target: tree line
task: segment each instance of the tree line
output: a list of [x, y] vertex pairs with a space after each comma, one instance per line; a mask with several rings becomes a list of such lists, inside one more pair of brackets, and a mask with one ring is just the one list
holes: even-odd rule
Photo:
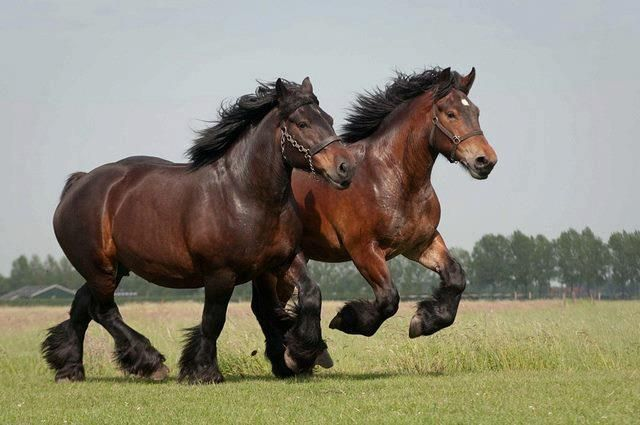
[[[467, 294], [481, 296], [496, 294], [519, 294], [523, 297], [543, 298], [563, 294], [570, 296], [603, 296], [607, 298], [640, 298], [640, 231], [612, 233], [606, 242], [598, 237], [588, 227], [579, 232], [573, 229], [562, 232], [556, 239], [551, 240], [542, 235], [527, 235], [518, 230], [509, 235], [487, 234], [477, 241], [471, 251], [453, 247], [452, 253], [465, 268], [468, 280]], [[13, 261], [10, 276], [0, 276], [0, 294], [26, 286], [59, 284], [75, 290], [85, 282], [64, 256], [58, 260], [51, 256], [42, 259], [35, 255], [28, 258], [23, 255]], [[311, 275], [321, 286], [324, 299], [347, 299], [371, 296], [371, 289], [351, 263], [321, 263], [312, 261], [309, 265]], [[404, 257], [391, 260], [389, 265], [394, 282], [402, 295], [420, 297], [431, 292], [432, 287], [439, 284], [438, 276]], [[123, 279], [119, 291], [135, 292], [140, 296], [166, 298], [199, 296], [201, 290], [173, 290], [150, 284], [134, 274]], [[235, 288], [234, 299], [250, 299], [252, 285], [246, 284]]]

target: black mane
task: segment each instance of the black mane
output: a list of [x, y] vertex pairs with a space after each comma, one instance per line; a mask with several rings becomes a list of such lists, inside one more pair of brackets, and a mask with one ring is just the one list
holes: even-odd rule
[[284, 101], [279, 100], [276, 91], [275, 82], [260, 82], [254, 93], [241, 96], [234, 103], [228, 104], [222, 103], [218, 111], [218, 120], [213, 122], [213, 126], [197, 132], [198, 136], [194, 141], [193, 146], [186, 152], [194, 169], [214, 162], [222, 156], [225, 152], [241, 135], [247, 128], [258, 123], [276, 106], [280, 107], [280, 114], [283, 119], [302, 103], [309, 102], [319, 103], [314, 95], [303, 94], [298, 84], [288, 81], [282, 80], [289, 92]]
[[435, 89], [435, 99], [439, 99], [447, 95], [453, 88], [457, 88], [461, 77], [457, 72], [451, 72], [449, 81], [442, 84], [438, 84], [442, 68], [435, 67], [431, 69], [427, 69], [420, 73], [406, 74], [396, 71], [396, 76], [384, 89], [376, 88], [363, 94], [359, 94], [349, 110], [342, 136], [345, 142], [351, 143], [365, 138], [374, 133], [386, 116], [402, 103], [418, 96], [429, 90]]

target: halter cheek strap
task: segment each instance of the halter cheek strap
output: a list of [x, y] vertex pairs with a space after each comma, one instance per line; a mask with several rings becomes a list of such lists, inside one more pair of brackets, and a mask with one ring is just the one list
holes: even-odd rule
[[342, 140], [336, 136], [330, 136], [319, 143], [310, 148], [304, 146], [291, 136], [284, 123], [281, 128], [281, 146], [282, 156], [289, 165], [293, 167], [293, 166], [285, 154], [285, 147], [287, 142], [301, 153], [302, 153], [307, 161], [309, 167], [309, 171], [314, 175], [316, 175], [315, 169], [311, 158], [331, 144]]
[[482, 130], [475, 130], [468, 133], [462, 136], [458, 136], [449, 131], [439, 120], [436, 114], [436, 108], [435, 103], [432, 108], [432, 121], [433, 125], [430, 133], [429, 140], [429, 144], [434, 147], [435, 138], [435, 132], [436, 128], [440, 130], [451, 142], [453, 146], [452, 150], [448, 158], [449, 162], [452, 163], [456, 162], [455, 157], [455, 153], [457, 149], [459, 144], [465, 140], [478, 135], [483, 135]]

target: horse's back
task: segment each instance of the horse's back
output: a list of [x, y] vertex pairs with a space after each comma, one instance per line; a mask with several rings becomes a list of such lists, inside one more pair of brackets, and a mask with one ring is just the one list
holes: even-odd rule
[[74, 173], [75, 178], [66, 185], [62, 197], [54, 215], [53, 224], [56, 236], [63, 250], [72, 263], [81, 273], [98, 265], [105, 268], [111, 267], [115, 253], [115, 248], [112, 238], [112, 219], [126, 193], [149, 174], [166, 168], [174, 169], [182, 166], [160, 158], [141, 156], [135, 156], [100, 166], [87, 173]]

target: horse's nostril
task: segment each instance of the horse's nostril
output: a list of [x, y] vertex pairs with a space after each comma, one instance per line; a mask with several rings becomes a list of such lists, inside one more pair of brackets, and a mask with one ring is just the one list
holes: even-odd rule
[[480, 167], [484, 167], [488, 165], [488, 161], [486, 157], [484, 156], [480, 156], [475, 159], [476, 166]]
[[347, 162], [341, 162], [338, 167], [338, 172], [341, 177], [345, 177], [348, 173], [348, 167], [346, 163]]

